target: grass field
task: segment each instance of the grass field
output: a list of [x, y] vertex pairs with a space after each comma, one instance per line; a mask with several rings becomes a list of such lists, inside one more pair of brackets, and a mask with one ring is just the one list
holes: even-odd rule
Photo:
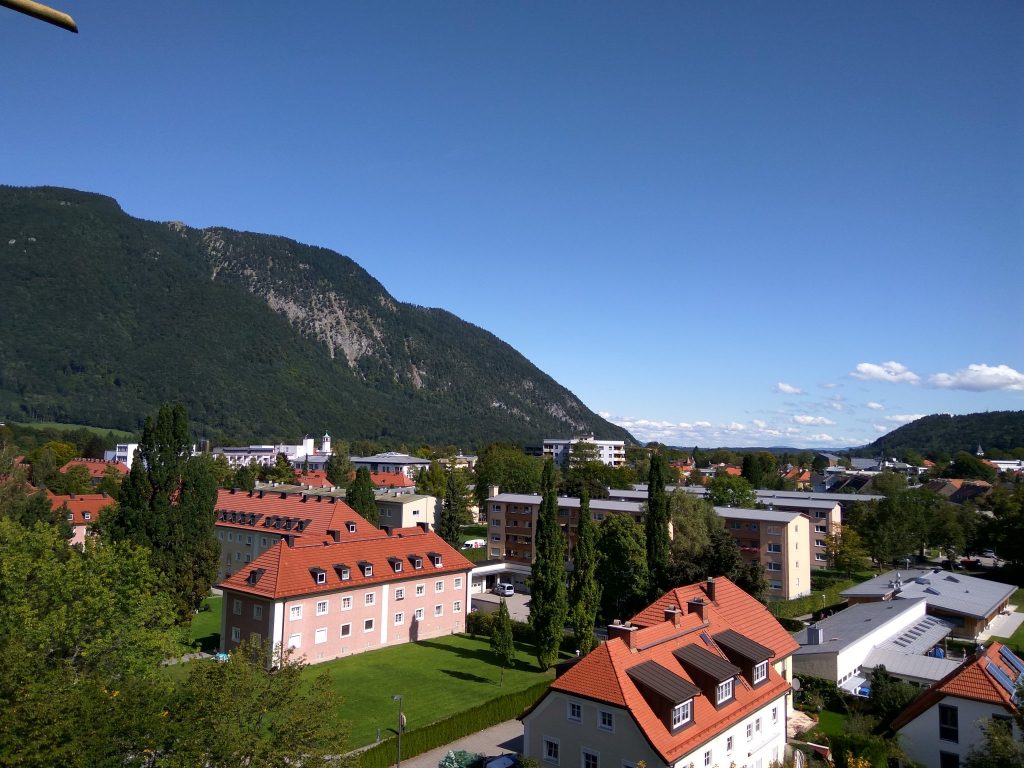
[[219, 649], [220, 638], [221, 615], [223, 598], [219, 596], [211, 596], [204, 601], [203, 606], [206, 610], [202, 610], [192, 619], [190, 639], [192, 643], [199, 644], [205, 652], [214, 652]]
[[[460, 545], [470, 539], [487, 538], [487, 527], [484, 525], [473, 525], [469, 526], [462, 526], [459, 539]], [[460, 549], [462, 555], [472, 562], [479, 562], [487, 559], [487, 546], [476, 549]]]
[[329, 670], [334, 686], [345, 699], [341, 710], [328, 715], [337, 721], [349, 721], [352, 725], [350, 744], [354, 747], [374, 743], [379, 727], [383, 737], [389, 734], [387, 729], [395, 727], [398, 711], [393, 695], [402, 695], [408, 729], [416, 728], [471, 707], [507, 692], [524, 689], [548, 675], [539, 671], [531, 647], [519, 646], [516, 668], [505, 670], [503, 686], [499, 687], [500, 668], [495, 662], [487, 640], [457, 635], [373, 651], [309, 667], [304, 674], [311, 677]]
[[815, 727], [800, 735], [801, 739], [808, 741], [816, 742], [823, 738], [843, 733], [847, 716], [843, 714], [828, 710], [823, 709], [818, 713], [819, 721]]
[[89, 425], [71, 424], [55, 422], [9, 422], [18, 426], [40, 429], [49, 429], [61, 431], [70, 431], [84, 429], [94, 433], [102, 437], [106, 437], [108, 433], [112, 434], [120, 440], [127, 441], [137, 438], [137, 434], [121, 430], [98, 427]]

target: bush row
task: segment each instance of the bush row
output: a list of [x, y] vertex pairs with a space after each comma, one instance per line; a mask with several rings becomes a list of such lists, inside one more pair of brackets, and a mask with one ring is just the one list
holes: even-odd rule
[[[552, 680], [544, 679], [523, 690], [509, 693], [422, 727], [404, 732], [402, 738], [402, 759], [412, 757], [520, 715], [522, 711], [539, 699], [547, 689]], [[359, 757], [361, 768], [387, 768], [395, 764], [397, 753], [396, 739], [392, 737], [362, 752]]]
[[[497, 613], [483, 613], [479, 611], [473, 611], [467, 616], [466, 633], [473, 637], [490, 638]], [[512, 628], [513, 640], [518, 643], [533, 645], [533, 632], [528, 623], [512, 620]], [[574, 637], [570, 634], [563, 637], [559, 648], [564, 652], [574, 654], [577, 647]]]
[[[840, 592], [858, 583], [849, 579], [830, 583], [824, 590], [816, 591], [809, 595], [791, 600], [768, 602], [768, 609], [778, 618], [795, 618], [799, 616], [811, 614], [822, 610], [835, 609], [839, 606], [845, 604], [845, 600], [841, 597]], [[825, 595], [824, 607], [822, 603], [822, 594]]]

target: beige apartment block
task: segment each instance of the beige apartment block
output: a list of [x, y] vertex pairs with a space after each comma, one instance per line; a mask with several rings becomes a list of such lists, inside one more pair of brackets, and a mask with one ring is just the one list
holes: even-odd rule
[[769, 598], [790, 599], [811, 593], [811, 561], [814, 555], [811, 521], [802, 513], [774, 510], [715, 507], [715, 511], [725, 522], [728, 533], [736, 540], [745, 560], [762, 562], [769, 585]]
[[396, 493], [378, 493], [375, 500], [380, 517], [379, 526], [390, 528], [404, 528], [426, 524], [431, 531], [435, 530], [435, 523], [440, 510], [441, 500], [432, 496], [416, 494]]

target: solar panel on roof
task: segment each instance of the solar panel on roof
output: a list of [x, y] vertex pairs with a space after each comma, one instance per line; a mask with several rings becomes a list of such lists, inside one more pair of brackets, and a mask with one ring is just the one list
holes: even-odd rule
[[1013, 683], [1003, 670], [991, 661], [989, 661], [986, 667], [986, 671], [994, 678], [995, 678], [1012, 698], [1015, 694], [1016, 690]]
[[1000, 657], [1017, 671], [1019, 675], [1024, 675], [1024, 662], [1009, 650], [1006, 646], [1002, 646], [999, 651]]

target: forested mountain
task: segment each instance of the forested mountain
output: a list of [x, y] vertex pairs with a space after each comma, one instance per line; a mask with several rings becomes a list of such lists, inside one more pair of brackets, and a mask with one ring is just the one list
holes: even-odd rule
[[953, 454], [962, 450], [973, 453], [980, 444], [984, 450], [997, 449], [1005, 451], [1024, 447], [1024, 411], [997, 411], [954, 416], [945, 414], [929, 415], [904, 425], [853, 453], [866, 456], [900, 456], [908, 449], [922, 454]]
[[137, 430], [144, 416], [166, 401], [181, 400], [204, 435], [217, 438], [295, 439], [304, 433], [326, 430], [343, 437], [470, 445], [495, 439], [538, 441], [544, 437], [591, 431], [601, 438], [631, 440], [630, 434], [598, 417], [575, 396], [494, 335], [443, 310], [399, 303], [357, 263], [339, 253], [274, 236], [146, 221], [130, 217], [109, 197], [60, 188], [0, 188], [0, 252], [3, 331], [0, 335], [0, 419], [65, 421]]

